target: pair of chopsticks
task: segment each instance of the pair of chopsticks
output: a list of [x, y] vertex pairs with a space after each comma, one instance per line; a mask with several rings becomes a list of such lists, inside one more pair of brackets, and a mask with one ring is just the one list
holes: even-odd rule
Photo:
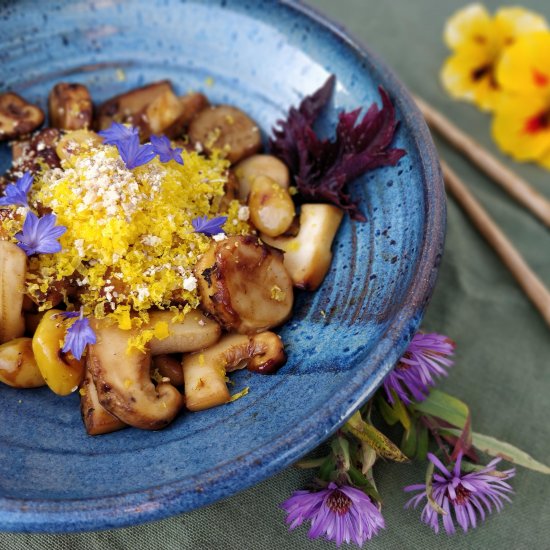
[[[469, 190], [462, 180], [442, 159], [441, 166], [446, 188], [453, 196], [514, 277], [519, 285], [540, 313], [550, 327], [550, 292], [539, 278], [531, 269], [519, 252]], [[550, 201], [531, 187], [528, 183], [506, 167], [473, 139], [462, 131], [443, 115], [420, 98], [414, 97], [416, 102], [431, 129], [438, 132], [451, 144], [511, 195], [516, 201], [529, 210], [548, 227], [550, 227]]]

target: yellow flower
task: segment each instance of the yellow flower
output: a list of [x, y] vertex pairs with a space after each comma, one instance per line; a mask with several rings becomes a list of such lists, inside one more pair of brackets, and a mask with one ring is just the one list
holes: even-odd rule
[[455, 13], [448, 21], [444, 31], [444, 38], [447, 45], [454, 53], [445, 63], [441, 72], [442, 84], [453, 97], [466, 100], [474, 103], [484, 110], [493, 111], [497, 104], [500, 90], [495, 75], [496, 65], [503, 52], [523, 34], [547, 29], [546, 21], [542, 16], [518, 7], [500, 8], [492, 18], [482, 4], [472, 4]]
[[496, 77], [503, 92], [502, 97], [495, 111], [492, 129], [493, 137], [501, 149], [519, 161], [537, 161], [550, 169], [550, 32], [537, 32], [522, 37], [505, 52], [497, 66]]

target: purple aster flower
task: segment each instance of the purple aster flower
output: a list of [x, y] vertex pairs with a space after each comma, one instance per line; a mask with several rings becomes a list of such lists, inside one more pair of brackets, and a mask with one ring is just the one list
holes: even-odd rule
[[152, 160], [155, 156], [155, 153], [151, 144], [140, 145], [139, 136], [136, 134], [125, 140], [116, 143], [117, 148], [122, 159], [129, 170], [145, 164]]
[[63, 353], [71, 352], [74, 357], [78, 360], [80, 360], [87, 345], [96, 343], [96, 336], [89, 323], [89, 320], [83, 316], [83, 311], [81, 308], [80, 312], [65, 312], [61, 315], [66, 318], [80, 317], [70, 325], [66, 333], [64, 345], [62, 349]]
[[434, 333], [426, 334], [416, 333], [405, 352], [394, 369], [384, 380], [384, 387], [389, 402], [393, 404], [394, 400], [391, 390], [406, 404], [411, 404], [411, 397], [416, 401], [423, 401], [427, 396], [430, 387], [435, 386], [435, 378], [448, 374], [445, 368], [452, 366], [453, 361], [447, 357], [452, 355], [456, 344], [445, 335]]
[[131, 139], [135, 136], [139, 136], [139, 132], [137, 128], [114, 122], [112, 122], [111, 126], [107, 129], [98, 132], [98, 134], [104, 138], [104, 144], [109, 145], [117, 145]]
[[324, 535], [327, 540], [334, 540], [339, 547], [344, 541], [348, 544], [352, 541], [361, 546], [377, 534], [379, 530], [385, 527], [384, 520], [378, 508], [363, 491], [349, 486], [338, 486], [334, 483], [330, 483], [327, 488], [317, 492], [303, 491], [297, 491], [280, 506], [287, 512], [286, 523], [290, 525], [290, 531], [306, 521], [310, 521], [311, 525], [308, 536], [311, 540]]
[[182, 148], [172, 148], [170, 140], [165, 136], [156, 136], [152, 135], [150, 139], [155, 154], [159, 156], [159, 158], [162, 163], [166, 163], [173, 160], [182, 165], [184, 164], [181, 154], [183, 150]]
[[200, 216], [192, 220], [192, 224], [195, 233], [202, 233], [208, 236], [218, 235], [216, 234], [224, 233], [223, 226], [227, 220], [227, 216], [221, 216], [213, 218], [209, 220], [207, 216], [201, 217]]
[[[507, 494], [512, 492], [512, 487], [505, 481], [515, 475], [515, 469], [500, 471], [495, 470], [495, 466], [502, 459], [498, 458], [493, 460], [482, 470], [465, 474], [461, 473], [462, 452], [458, 456], [454, 467], [450, 472], [434, 454], [429, 453], [428, 458], [442, 474], [436, 472], [433, 477], [432, 497], [439, 507], [446, 513], [442, 515], [444, 528], [448, 535], [455, 533], [455, 527], [452, 515], [465, 533], [470, 527], [475, 528], [477, 524], [477, 514], [484, 520], [487, 512], [491, 512], [494, 506], [498, 512], [503, 508], [503, 500], [511, 501]], [[421, 520], [428, 525], [437, 533], [439, 532], [439, 514], [427, 501], [421, 515]], [[405, 507], [417, 507], [423, 499], [427, 497], [425, 484], [418, 484], [405, 487], [406, 492], [420, 490], [421, 492], [408, 501]]]
[[54, 214], [48, 214], [38, 218], [33, 212], [29, 211], [26, 216], [22, 230], [14, 235], [19, 242], [16, 244], [29, 256], [39, 253], [55, 253], [61, 251], [61, 246], [57, 239], [66, 232], [67, 228], [61, 225], [57, 226], [55, 224], [57, 219]]
[[34, 178], [30, 172], [25, 172], [25, 174], [14, 183], [7, 186], [5, 190], [5, 196], [0, 198], [0, 205], [15, 205], [28, 206], [27, 195], [32, 185]]

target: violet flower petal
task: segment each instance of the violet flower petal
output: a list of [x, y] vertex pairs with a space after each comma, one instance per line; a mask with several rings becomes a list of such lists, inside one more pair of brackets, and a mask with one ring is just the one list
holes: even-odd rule
[[13, 205], [28, 206], [28, 201], [27, 196], [34, 180], [33, 175], [29, 172], [25, 172], [22, 177], [18, 179], [15, 183], [8, 185], [5, 190], [5, 196], [0, 198], [0, 205], [6, 206], [9, 205]]
[[57, 239], [66, 232], [67, 228], [63, 226], [55, 226], [57, 218], [54, 214], [47, 214], [39, 219], [33, 212], [29, 211], [26, 216], [22, 230], [14, 235], [19, 242], [17, 244], [28, 256], [39, 253], [53, 253], [61, 251], [61, 246]]
[[139, 136], [139, 130], [136, 128], [115, 122], [112, 122], [111, 126], [104, 130], [98, 132], [98, 134], [104, 138], [103, 143], [107, 145], [117, 145], [124, 142], [129, 139], [131, 139], [135, 136]]
[[96, 343], [96, 336], [89, 323], [88, 319], [83, 317], [74, 321], [72, 325], [67, 330], [64, 345], [62, 349], [63, 353], [71, 352], [74, 357], [78, 360], [80, 360], [87, 345]]
[[227, 220], [227, 216], [221, 216], [210, 219], [206, 216], [198, 217], [192, 220], [192, 224], [195, 233], [202, 233], [208, 236], [212, 236], [221, 233], [225, 233], [223, 226]]
[[163, 163], [166, 163], [172, 160], [182, 165], [184, 164], [181, 154], [183, 150], [182, 148], [172, 148], [170, 140], [165, 136], [157, 136], [153, 135], [150, 139], [155, 154], [159, 156], [159, 160]]

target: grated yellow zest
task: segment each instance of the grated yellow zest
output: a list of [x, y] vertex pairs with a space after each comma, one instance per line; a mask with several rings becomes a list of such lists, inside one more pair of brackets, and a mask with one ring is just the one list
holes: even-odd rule
[[235, 394], [231, 395], [229, 402], [233, 402], [245, 396], [249, 393], [249, 387], [245, 387], [244, 389], [239, 392], [238, 392]]
[[[84, 313], [99, 318], [109, 317], [122, 329], [137, 328], [148, 321], [147, 309], [170, 309], [182, 316], [199, 305], [198, 290], [185, 290], [183, 281], [190, 276], [197, 261], [210, 245], [211, 238], [194, 232], [191, 221], [198, 216], [215, 217], [214, 198], [223, 196], [229, 162], [216, 152], [208, 159], [195, 152], [183, 151], [184, 166], [175, 162], [163, 163], [155, 159], [132, 170], [127, 169], [114, 146], [100, 145], [84, 150], [62, 162], [62, 168], [44, 170], [35, 180], [30, 196], [30, 204], [35, 210], [38, 204], [57, 215], [57, 224], [67, 226], [67, 231], [60, 239], [62, 251], [55, 254], [43, 254], [30, 257], [26, 288], [42, 311], [52, 307], [47, 295], [63, 278], [78, 289], [78, 300], [84, 305]], [[239, 202], [234, 200], [229, 206], [228, 219], [224, 228], [229, 235], [251, 233], [250, 225], [238, 219]], [[159, 337], [169, 328], [157, 326], [144, 332], [131, 344], [141, 350], [152, 337]], [[20, 220], [10, 223], [10, 235], [20, 228]]]

